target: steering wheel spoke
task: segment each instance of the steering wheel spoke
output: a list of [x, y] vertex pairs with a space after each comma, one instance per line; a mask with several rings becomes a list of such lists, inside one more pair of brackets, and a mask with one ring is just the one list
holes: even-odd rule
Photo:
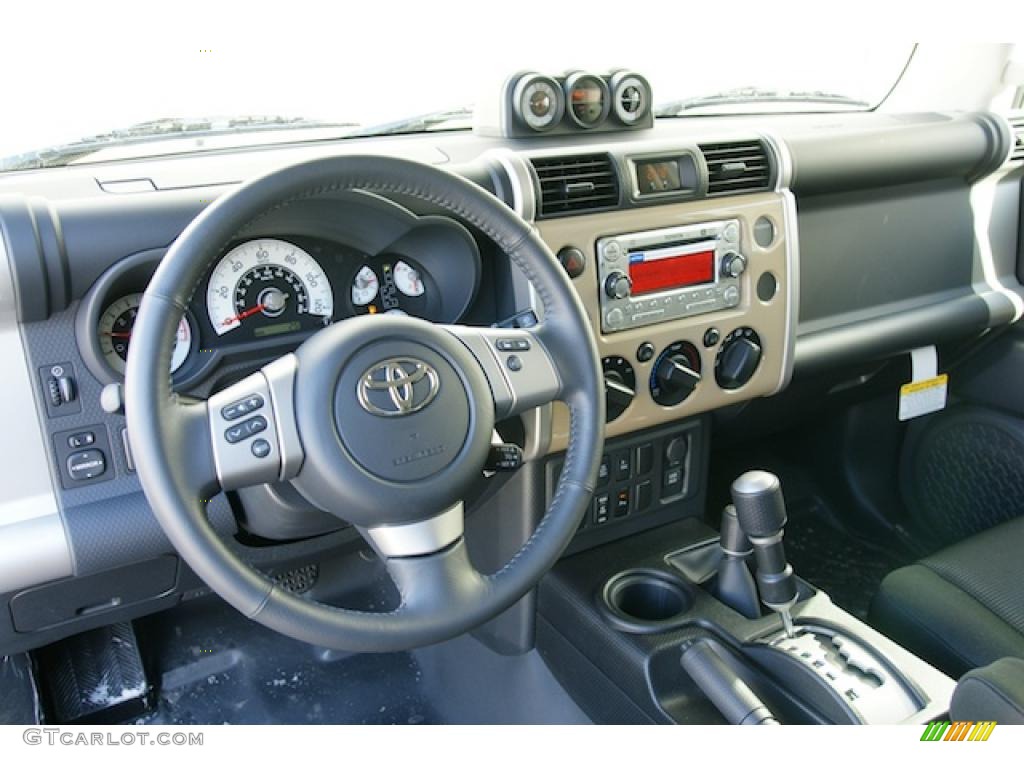
[[425, 520], [398, 526], [382, 526], [361, 530], [362, 534], [380, 555], [391, 578], [402, 596], [402, 610], [414, 614], [422, 613], [428, 615], [443, 606], [468, 605], [481, 598], [487, 587], [486, 580], [471, 563], [463, 538], [464, 520], [463, 502], [459, 501], [439, 514]]
[[376, 551], [385, 559], [392, 558], [415, 557], [434, 554], [462, 538], [464, 531], [464, 504], [460, 500], [439, 514], [424, 520], [400, 525], [387, 525], [361, 529], [362, 534]]
[[444, 326], [467, 347], [482, 367], [491, 389], [495, 408], [495, 419], [500, 420], [557, 400], [563, 392], [563, 385], [556, 367], [543, 341], [543, 325], [530, 329], [483, 328], [457, 325]]
[[217, 478], [221, 488], [228, 490], [289, 479], [297, 473], [303, 461], [302, 446], [298, 436], [293, 403], [293, 390], [297, 367], [295, 356], [290, 354], [276, 360], [254, 373], [211, 396], [207, 402], [207, 412]]

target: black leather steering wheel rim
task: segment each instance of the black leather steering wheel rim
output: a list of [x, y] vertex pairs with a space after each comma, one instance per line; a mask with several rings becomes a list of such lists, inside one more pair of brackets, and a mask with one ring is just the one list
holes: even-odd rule
[[[456, 175], [434, 167], [395, 158], [368, 156], [339, 156], [288, 167], [248, 183], [223, 196], [198, 216], [172, 245], [147, 288], [133, 332], [126, 372], [126, 414], [138, 474], [153, 512], [176, 550], [211, 588], [246, 615], [282, 633], [321, 646], [352, 651], [391, 651], [421, 646], [451, 638], [489, 620], [524, 596], [554, 564], [573, 536], [590, 502], [603, 447], [604, 407], [601, 371], [594, 337], [583, 306], [559, 263], [531, 226], [485, 190]], [[560, 376], [559, 397], [569, 408], [568, 447], [552, 502], [531, 537], [499, 572], [481, 576], [471, 567], [463, 538], [428, 556], [388, 559], [389, 570], [402, 595], [402, 605], [391, 613], [368, 613], [333, 607], [296, 596], [247, 566], [215, 533], [205, 517], [205, 501], [220, 489], [210, 470], [213, 460], [206, 403], [189, 401], [173, 393], [168, 372], [175, 326], [214, 261], [237, 234], [272, 209], [306, 198], [346, 192], [353, 190], [412, 198], [437, 206], [483, 231], [529, 279], [541, 303], [543, 321], [536, 332]]]

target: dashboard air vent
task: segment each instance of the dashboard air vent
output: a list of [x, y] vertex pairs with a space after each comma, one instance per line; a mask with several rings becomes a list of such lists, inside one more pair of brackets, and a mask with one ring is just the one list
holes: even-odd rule
[[607, 153], [549, 158], [535, 158], [531, 160], [540, 184], [540, 215], [547, 217], [616, 207], [619, 202], [619, 180], [610, 157]]
[[1024, 161], [1024, 117], [1010, 119], [1011, 126], [1014, 137], [1014, 143], [1010, 153], [1010, 162]]
[[771, 189], [771, 165], [766, 147], [763, 142], [756, 140], [738, 142], [703, 144], [698, 146], [703, 154], [708, 168], [708, 187], [707, 192], [708, 196], [746, 193]]

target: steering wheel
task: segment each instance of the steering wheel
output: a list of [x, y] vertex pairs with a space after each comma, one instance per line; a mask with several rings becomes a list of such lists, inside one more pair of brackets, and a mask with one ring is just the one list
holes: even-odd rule
[[[576, 530], [590, 500], [603, 447], [604, 397], [595, 340], [583, 307], [561, 266], [530, 226], [487, 191], [445, 170], [396, 158], [347, 155], [295, 165], [247, 183], [213, 203], [187, 227], [165, 255], [143, 297], [127, 362], [125, 408], [138, 475], [154, 514], [179, 554], [213, 590], [245, 615], [285, 635], [328, 648], [370, 652], [402, 650], [447, 640], [491, 619], [525, 595], [554, 564]], [[409, 317], [369, 316], [347, 319], [317, 332], [297, 349], [201, 402], [173, 393], [169, 373], [175, 329], [192, 296], [218, 256], [238, 232], [269, 211], [305, 198], [353, 190], [408, 197], [438, 206], [483, 231], [530, 280], [544, 314], [536, 328], [511, 330], [435, 324]], [[298, 596], [253, 570], [218, 537], [205, 515], [206, 502], [219, 491], [287, 480], [314, 505], [353, 525], [380, 556], [402, 599], [397, 610], [377, 613], [343, 609]], [[483, 575], [472, 566], [464, 541], [464, 495], [485, 465], [495, 421], [556, 400], [566, 403], [570, 413], [568, 448], [550, 506], [523, 547], [496, 573]]]

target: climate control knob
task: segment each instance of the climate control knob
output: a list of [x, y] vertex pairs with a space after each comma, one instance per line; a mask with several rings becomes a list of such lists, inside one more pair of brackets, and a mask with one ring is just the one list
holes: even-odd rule
[[662, 406], [673, 406], [685, 400], [696, 388], [701, 380], [701, 367], [700, 354], [694, 345], [684, 341], [678, 341], [666, 348], [656, 361], [651, 376], [650, 386], [652, 398]]
[[620, 356], [609, 356], [602, 360], [604, 374], [606, 405], [606, 421], [610, 422], [619, 417], [629, 406], [635, 396], [635, 389], [636, 385], [634, 369], [626, 359]]
[[747, 259], [742, 254], [735, 252], [729, 252], [723, 256], [721, 264], [721, 272], [724, 277], [738, 278], [746, 270], [747, 264]]
[[723, 341], [715, 362], [715, 376], [719, 387], [728, 390], [735, 390], [745, 385], [753, 376], [762, 358], [762, 348], [759, 336], [750, 327], [741, 327], [729, 334]]
[[631, 280], [624, 272], [616, 271], [608, 275], [605, 281], [605, 292], [610, 298], [617, 299], [623, 299], [629, 297], [631, 290]]

